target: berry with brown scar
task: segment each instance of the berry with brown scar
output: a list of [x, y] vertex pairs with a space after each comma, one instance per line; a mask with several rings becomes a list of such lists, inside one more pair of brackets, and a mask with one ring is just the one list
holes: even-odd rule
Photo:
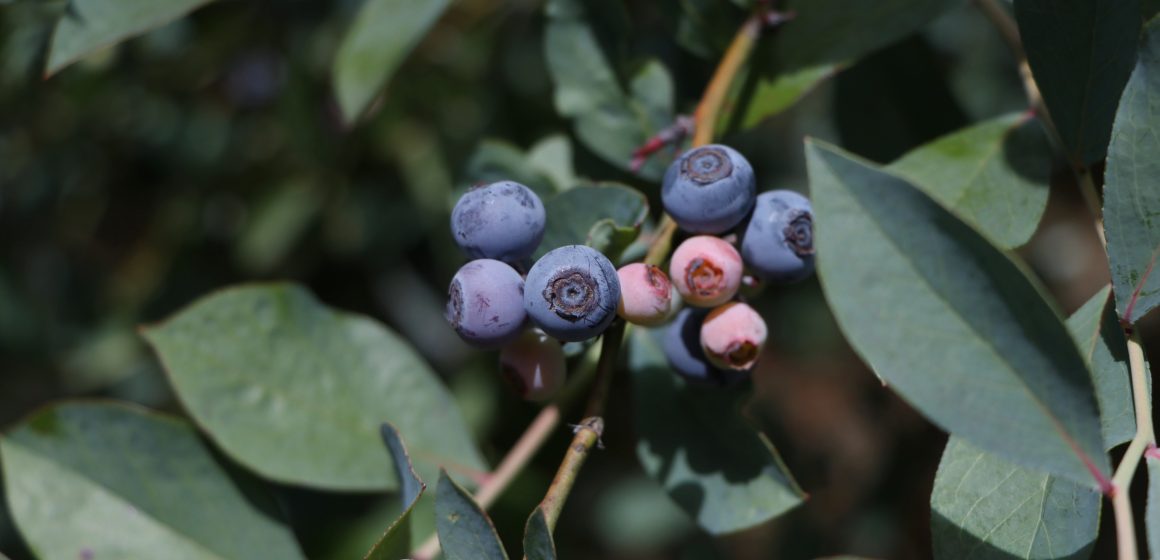
[[756, 190], [753, 169], [744, 156], [728, 146], [714, 144], [699, 147], [688, 151], [670, 165], [663, 179], [661, 196], [664, 208], [682, 229], [696, 233], [720, 234], [729, 230], [741, 222], [754, 206]]
[[767, 327], [763, 319], [755, 310], [745, 303], [729, 302], [711, 311], [706, 317], [701, 327], [700, 336], [701, 346], [709, 362], [717, 367], [736, 370], [750, 370], [758, 359], [767, 336]]
[[719, 238], [711, 236], [695, 236], [686, 240], [674, 251], [670, 263], [670, 279], [684, 300], [690, 305], [700, 307], [712, 307], [728, 301], [737, 293], [741, 283], [743, 268], [741, 257], [737, 250], [727, 242]]
[[615, 318], [617, 306], [621, 296], [621, 289], [616, 270], [608, 258], [594, 249], [581, 245], [568, 245], [552, 250], [539, 259], [527, 273], [523, 305], [534, 323], [550, 335], [560, 340], [573, 342], [585, 340], [601, 334]]
[[631, 263], [620, 268], [617, 273], [621, 287], [621, 296], [616, 313], [628, 322], [644, 326], [654, 326], [663, 323], [670, 314], [672, 306], [672, 286], [668, 277], [658, 266], [639, 263]]

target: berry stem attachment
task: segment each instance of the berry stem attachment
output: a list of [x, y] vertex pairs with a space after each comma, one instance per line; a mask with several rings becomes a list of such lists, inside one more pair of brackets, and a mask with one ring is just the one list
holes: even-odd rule
[[741, 26], [721, 60], [696, 110], [693, 143], [694, 148], [711, 143], [713, 139], [719, 115], [729, 91], [737, 75], [751, 54], [766, 23], [762, 14], [758, 13], [748, 18]]
[[[714, 73], [697, 107], [694, 117], [692, 146], [697, 147], [712, 143], [718, 118], [729, 91], [757, 43], [763, 28], [771, 24], [769, 15], [775, 13], [767, 9], [759, 11], [748, 18], [740, 27]], [[644, 263], [661, 266], [667, 256], [672, 244], [672, 237], [678, 228], [675, 222], [666, 212], [662, 217]], [[785, 19], [772, 22], [778, 24], [783, 23]]]
[[587, 404], [584, 417], [589, 419], [603, 416], [608, 393], [616, 363], [625, 334], [626, 322], [618, 318], [604, 333], [601, 340], [601, 352], [595, 375], [594, 385]]

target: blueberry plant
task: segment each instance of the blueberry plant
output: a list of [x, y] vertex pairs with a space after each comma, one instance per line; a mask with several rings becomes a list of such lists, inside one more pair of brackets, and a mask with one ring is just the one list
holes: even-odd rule
[[[1104, 516], [1117, 559], [1136, 559], [1160, 548], [1160, 456], [1153, 428], [1151, 382], [1140, 333], [1160, 297], [1160, 135], [1160, 22], [1153, 2], [1138, 0], [898, 0], [890, 3], [843, 0], [693, 0], [674, 7], [672, 46], [700, 56], [713, 70], [692, 94], [678, 90], [666, 64], [649, 58], [624, 76], [605, 28], [632, 25], [606, 2], [546, 0], [536, 17], [560, 135], [528, 153], [506, 146], [476, 157], [464, 188], [414, 196], [438, 209], [445, 251], [423, 257], [459, 268], [438, 291], [444, 317], [424, 316], [402, 335], [369, 316], [331, 307], [296, 282], [248, 283], [215, 290], [140, 328], [180, 405], [179, 415], [106, 399], [50, 403], [7, 428], [0, 441], [6, 507], [28, 553], [37, 558], [306, 558], [307, 551], [263, 486], [273, 484], [325, 494], [388, 494], [394, 507], [350, 553], [370, 559], [548, 559], [574, 557], [554, 540], [578, 482], [602, 458], [603, 439], [617, 433], [633, 440], [639, 469], [705, 534], [721, 537], [786, 517], [810, 498], [745, 407], [778, 326], [799, 324], [763, 311], [766, 295], [815, 278], [849, 346], [890, 391], [949, 436], [929, 492], [929, 536], [933, 558], [1091, 558]], [[973, 123], [885, 158], [805, 137], [799, 159], [809, 184], [776, 182], [748, 133], [873, 56], [957, 9], [986, 18], [994, 41], [1006, 41], [1009, 79], [1021, 85], [1020, 110]], [[333, 116], [351, 136], [393, 110], [393, 75], [454, 3], [443, 0], [360, 0], [335, 44], [311, 47], [327, 53]], [[1109, 283], [1067, 318], [1021, 253], [1045, 216], [1049, 191], [1083, 198], [1108, 264]], [[43, 66], [48, 91], [73, 63], [99, 68], [103, 49], [181, 20], [207, 0], [72, 0], [53, 16]], [[432, 330], [452, 333], [487, 359], [494, 376], [537, 412], [504, 449], [483, 449], [463, 408], [428, 361], [442, 350], [415, 351]], [[556, 457], [554, 478], [532, 482], [537, 501], [515, 541], [495, 528], [492, 508], [536, 456]], [[595, 182], [574, 174], [572, 140], [613, 179]], [[318, 202], [308, 197], [272, 214], [306, 212]], [[414, 176], [432, 171], [426, 162], [401, 162]], [[406, 133], [391, 148], [432, 140]], [[367, 220], [412, 222], [399, 214]]]

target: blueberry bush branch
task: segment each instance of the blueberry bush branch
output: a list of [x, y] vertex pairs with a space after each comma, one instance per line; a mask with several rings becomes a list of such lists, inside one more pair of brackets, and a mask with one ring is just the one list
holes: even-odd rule
[[[744, 22], [736, 33], [704, 92], [695, 112], [694, 121], [692, 125], [693, 132], [692, 147], [699, 147], [712, 142], [718, 118], [726, 100], [727, 94], [747, 61], [757, 43], [762, 31], [767, 26], [784, 22], [784, 17], [771, 19], [769, 7], [763, 7]], [[653, 265], [663, 264], [671, 248], [672, 238], [678, 228], [676, 223], [667, 213], [662, 216], [644, 262]]]
[[585, 418], [597, 418], [603, 416], [609, 389], [627, 326], [623, 320], [616, 320], [602, 337], [600, 357], [596, 371], [592, 389], [584, 415]]
[[[549, 527], [553, 528], [561, 507], [588, 452], [603, 430], [602, 416], [612, 375], [625, 333], [624, 321], [615, 321], [603, 335], [600, 358], [582, 426], [599, 425], [599, 431], [582, 453], [578, 449], [583, 448], [594, 429], [579, 430], [552, 486], [544, 500], [545, 512], [549, 512]], [[694, 129], [701, 132], [693, 139], [695, 147], [712, 141], [713, 124], [725, 100], [725, 95], [752, 50], [763, 26], [767, 24], [767, 17], [754, 15], [743, 24], [715, 73], [698, 107]], [[539, 449], [559, 423], [560, 411], [557, 405], [549, 405], [528, 428], [492, 475], [487, 477], [475, 497], [485, 511]], [[644, 263], [659, 266], [667, 257], [678, 225], [665, 213], [651, 242]], [[432, 536], [412, 556], [418, 560], [427, 560], [435, 557], [440, 550], [437, 536]], [[681, 122], [681, 134], [674, 133], [674, 138], [687, 134], [688, 124]], [[655, 150], [640, 153], [647, 156]], [[510, 243], [521, 250], [518, 243]]]
[[[552, 404], [543, 408], [508, 452], [494, 471], [486, 477], [474, 496], [482, 509], [487, 510], [535, 455], [559, 425], [561, 414], [559, 405]], [[416, 560], [429, 560], [435, 558], [441, 549], [437, 535], [432, 534], [411, 556]]]
[[[1118, 557], [1122, 560], [1138, 559], [1134, 513], [1131, 505], [1129, 489], [1136, 469], [1147, 451], [1156, 448], [1149, 388], [1147, 380], [1143, 351], [1129, 312], [1124, 319], [1128, 345], [1131, 393], [1135, 410], [1136, 432], [1113, 474], [1110, 487], [1105, 490], [1112, 502], [1117, 536]], [[1030, 108], [1040, 117], [1057, 147], [1063, 145], [1060, 134], [1049, 114], [1038, 86], [1032, 74], [1016, 23], [1004, 8], [994, 0], [976, 0], [976, 5], [999, 31], [1016, 57]], [[1100, 197], [1089, 166], [1073, 154], [1068, 154], [1068, 161], [1075, 175], [1077, 186], [1093, 217], [1095, 228], [1102, 245], [1106, 248], [1107, 243], [1104, 230]]]
[[575, 427], [575, 435], [565, 454], [556, 475], [539, 507], [544, 512], [549, 530], [554, 529], [569, 494], [583, 465], [592, 449], [599, 446], [604, 427], [604, 420], [597, 415], [586, 418]]
[[1137, 558], [1134, 517], [1131, 505], [1129, 489], [1137, 467], [1148, 450], [1156, 447], [1144, 354], [1138, 333], [1133, 329], [1129, 329], [1128, 344], [1129, 362], [1133, 400], [1135, 411], [1137, 431], [1113, 475], [1113, 490], [1112, 499], [1116, 522], [1119, 559]]
[[[1063, 140], [1047, 108], [1037, 83], [1032, 73], [1019, 33], [1017, 24], [1004, 7], [996, 0], [974, 0], [977, 7], [998, 31], [1008, 45], [1016, 61], [1021, 80], [1030, 110], [1040, 119], [1052, 140], [1055, 146], [1063, 146]], [[1068, 161], [1075, 175], [1077, 186], [1085, 203], [1096, 218], [1096, 231], [1102, 243], [1105, 239], [1102, 224], [1102, 208], [1099, 195], [1089, 168], [1085, 163], [1068, 153]]]

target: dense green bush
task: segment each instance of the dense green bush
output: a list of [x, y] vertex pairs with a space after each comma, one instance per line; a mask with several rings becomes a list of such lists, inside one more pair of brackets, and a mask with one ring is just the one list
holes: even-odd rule
[[[433, 558], [655, 558], [812, 558], [840, 554], [887, 558], [1136, 558], [1160, 544], [1159, 473], [1144, 347], [1157, 330], [1148, 313], [1160, 304], [1160, 155], [1160, 25], [1152, 2], [1077, 0], [829, 0], [652, 2], [443, 0], [208, 2], [204, 0], [0, 1], [0, 451], [0, 558]], [[598, 339], [564, 344], [569, 380], [553, 401], [529, 404], [504, 389], [495, 352], [467, 347], [442, 318], [447, 282], [464, 261], [446, 224], [456, 200], [472, 185], [508, 179], [529, 186], [543, 202], [547, 226], [534, 258], [562, 245], [588, 244], [616, 264], [665, 262], [683, 233], [663, 210], [659, 187], [666, 168], [684, 149], [711, 143], [731, 145], [753, 164], [758, 192], [793, 188], [812, 198], [817, 278], [789, 285], [744, 286], [739, 295], [764, 316], [769, 339], [756, 368], [724, 388], [675, 376], [663, 350], [662, 330], [615, 322]]]

